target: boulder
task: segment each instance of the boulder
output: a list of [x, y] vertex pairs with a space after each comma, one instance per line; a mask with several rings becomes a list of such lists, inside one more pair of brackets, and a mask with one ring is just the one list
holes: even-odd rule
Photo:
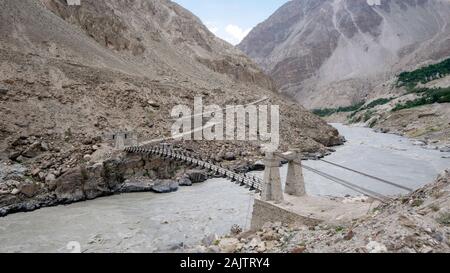
[[50, 173], [45, 177], [45, 183], [49, 183], [54, 181], [56, 180], [56, 176], [54, 174]]
[[41, 189], [39, 184], [35, 183], [24, 183], [26, 184], [21, 184], [19, 187], [19, 191], [27, 197], [29, 198], [33, 197], [39, 193], [40, 189]]
[[418, 141], [414, 141], [412, 144], [415, 146], [425, 146], [428, 144], [426, 142], [417, 140]]
[[49, 145], [45, 142], [43, 142], [39, 145], [41, 146], [41, 150], [44, 151], [49, 151]]
[[266, 167], [266, 165], [264, 165], [264, 161], [260, 160], [259, 160], [254, 163], [250, 165], [249, 170], [250, 171], [264, 171], [264, 170]]
[[230, 234], [237, 235], [239, 234], [242, 233], [243, 230], [242, 229], [239, 225], [233, 225], [231, 228], [230, 232], [232, 233]]
[[7, 95], [7, 94], [9, 91], [10, 90], [6, 87], [2, 85], [0, 85], [0, 96], [2, 96]]
[[192, 183], [200, 183], [204, 182], [208, 179], [208, 175], [207, 175], [206, 171], [200, 170], [191, 170], [186, 173], [187, 177], [191, 180]]
[[45, 181], [46, 175], [44, 172], [40, 172], [38, 175], [39, 180], [41, 181]]
[[20, 186], [21, 182], [14, 180], [7, 180], [2, 183], [2, 187], [0, 188], [7, 188], [11, 189], [14, 188], [18, 188]]
[[160, 108], [160, 105], [156, 102], [152, 100], [148, 100], [147, 102], [149, 106], [150, 106], [154, 108]]
[[176, 181], [168, 180], [157, 180], [159, 181], [155, 181], [155, 183], [152, 187], [152, 191], [158, 193], [168, 193], [173, 192], [178, 190], [178, 184]]
[[34, 168], [31, 172], [31, 174], [33, 177], [38, 176], [41, 171], [41, 169], [37, 168], [35, 170]]
[[28, 169], [24, 166], [20, 164], [14, 164], [12, 165], [2, 165], [0, 169], [0, 184], [2, 180], [3, 181], [13, 180], [16, 181], [23, 181], [25, 177], [25, 175], [28, 171]]
[[108, 187], [113, 191], [118, 191], [120, 188], [125, 179], [124, 180], [124, 175], [123, 170], [121, 164], [122, 164], [121, 160], [117, 159], [110, 159], [105, 161], [104, 161], [102, 165], [103, 173], [102, 175], [107, 183], [108, 183]]
[[0, 181], [0, 191], [6, 191], [4, 192], [8, 191], [9, 194], [9, 184], [8, 186], [5, 182], [4, 184], [3, 181]]
[[46, 185], [48, 186], [50, 190], [55, 190], [56, 186], [55, 182], [56, 180], [56, 176], [53, 174], [51, 173], [46, 176], [45, 181]]
[[21, 155], [15, 159], [15, 161], [21, 163], [25, 161], [25, 157], [24, 157]]
[[28, 136], [23, 135], [21, 136], [14, 141], [11, 145], [13, 147], [21, 146], [29, 144], [28, 137]]
[[18, 159], [17, 158], [21, 155], [21, 152], [16, 151], [11, 153], [10, 152], [9, 159], [14, 161]]
[[232, 152], [227, 152], [223, 157], [223, 159], [228, 161], [232, 161], [236, 160], [236, 155]]
[[240, 243], [238, 239], [234, 238], [225, 238], [221, 240], [220, 239], [219, 245], [218, 245], [222, 253], [235, 253], [240, 245]]
[[366, 246], [366, 250], [370, 253], [387, 253], [388, 251], [386, 246], [378, 242], [374, 241], [370, 241]]
[[55, 192], [57, 199], [62, 203], [70, 203], [78, 201], [85, 200], [86, 197], [84, 193], [83, 188], [87, 178], [85, 172], [80, 168], [75, 168], [69, 170], [59, 177], [55, 182], [56, 187]]
[[114, 191], [110, 187], [107, 180], [103, 177], [104, 173], [104, 168], [102, 163], [97, 163], [87, 167], [85, 171], [87, 179], [83, 187], [84, 195], [85, 193], [86, 198], [90, 200], [98, 197], [108, 195]]
[[184, 176], [178, 180], [179, 187], [180, 186], [192, 186], [193, 183], [192, 182], [189, 178], [188, 176]]
[[87, 162], [91, 161], [92, 157], [91, 155], [87, 154], [85, 155], [84, 155], [83, 159], [85, 159], [83, 160]]
[[127, 179], [121, 187], [119, 191], [119, 192], [123, 193], [142, 192], [147, 192], [152, 191], [152, 189], [155, 183], [153, 181], [144, 179], [139, 179], [136, 178], [132, 179]]
[[41, 143], [37, 142], [35, 142], [27, 148], [22, 154], [22, 156], [29, 158], [33, 158], [39, 155], [41, 151]]

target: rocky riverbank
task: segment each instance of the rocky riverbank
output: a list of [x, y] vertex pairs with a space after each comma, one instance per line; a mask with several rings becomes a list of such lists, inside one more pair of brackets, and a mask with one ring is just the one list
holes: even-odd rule
[[[189, 186], [193, 183], [202, 182], [213, 176], [203, 171], [192, 170], [180, 164], [159, 159], [151, 159], [128, 155], [113, 150], [111, 141], [106, 142], [100, 137], [82, 137], [79, 145], [61, 144], [56, 140], [45, 136], [29, 135], [22, 135], [12, 142], [8, 159], [0, 160], [0, 217], [15, 212], [31, 211], [39, 208], [88, 200], [117, 193], [154, 191], [160, 193], [176, 191], [179, 186]], [[180, 147], [200, 158], [208, 158], [233, 170], [240, 173], [264, 169], [264, 163], [260, 160], [263, 156], [256, 146], [248, 143], [240, 149], [236, 149], [233, 143], [197, 142], [186, 142], [179, 146], [175, 142], [173, 147]], [[333, 149], [324, 147], [318, 150], [313, 149], [303, 155], [309, 158], [317, 158], [331, 153]], [[211, 149], [220, 151], [210, 155]]]
[[[56, 169], [37, 168], [31, 169], [24, 164], [11, 160], [0, 163], [0, 217], [11, 213], [32, 211], [40, 208], [89, 200], [104, 196], [125, 193], [145, 192], [166, 193], [177, 191], [180, 186], [191, 186], [196, 183], [201, 183], [216, 176], [215, 174], [202, 170], [189, 167], [176, 162], [155, 158], [150, 158], [113, 151], [112, 149], [102, 146], [96, 150], [101, 156], [95, 152], [91, 157], [97, 160], [86, 161], [80, 165], [67, 168], [60, 167]], [[251, 157], [245, 158], [239, 153], [228, 152], [217, 154], [213, 160], [236, 172], [241, 173], [264, 170], [264, 161]], [[304, 155], [309, 158], [318, 158], [331, 152], [331, 150], [326, 152], [310, 153]], [[200, 154], [194, 153], [198, 157], [207, 158]], [[41, 147], [41, 143], [32, 146]]]
[[[191, 105], [195, 97], [202, 97], [205, 105], [216, 104], [222, 107], [229, 105], [244, 105], [266, 97], [268, 105], [279, 105], [281, 110], [280, 149], [298, 148], [305, 152], [318, 153], [328, 152], [326, 147], [343, 143], [338, 131], [302, 107], [276, 92], [272, 80], [239, 50], [217, 38], [191, 13], [170, 1], [135, 1], [127, 3], [116, 0], [107, 2], [88, 0], [75, 9], [60, 1], [48, 0], [0, 1], [0, 61], [0, 117], [0, 216], [11, 212], [32, 210], [40, 207], [86, 200], [129, 190], [136, 191], [138, 183], [131, 181], [129, 187], [123, 185], [128, 178], [139, 179], [143, 174], [138, 171], [131, 176], [128, 169], [129, 160], [110, 153], [113, 133], [131, 130], [140, 142], [167, 137], [171, 133], [171, 110], [178, 105]], [[229, 161], [244, 172], [251, 163], [261, 158], [260, 142], [200, 142], [183, 143], [183, 148], [192, 151], [199, 156]], [[171, 191], [175, 184], [164, 180], [178, 181], [182, 167], [156, 161], [146, 165], [149, 181], [145, 182], [142, 190], [167, 191], [157, 185], [168, 184]], [[129, 18], [136, 18], [131, 24]]]
[[396, 199], [388, 204], [379, 206], [363, 217], [345, 225], [338, 226], [327, 224], [320, 224], [316, 226], [287, 226], [280, 223], [267, 223], [262, 230], [246, 232], [234, 231], [235, 234], [220, 238], [213, 238], [203, 241], [203, 245], [195, 249], [194, 252], [263, 253], [310, 253], [335, 252], [380, 253], [384, 252], [413, 253], [450, 252], [450, 171], [445, 171], [437, 178], [435, 182], [422, 188], [407, 196]]
[[118, 193], [143, 192], [150, 191], [158, 193], [165, 193], [178, 190], [178, 186], [190, 186], [194, 183], [200, 183], [205, 181], [212, 175], [202, 170], [189, 169], [174, 162], [166, 162], [160, 159], [151, 159], [119, 153], [112, 158], [96, 163], [88, 163], [67, 170], [57, 178], [51, 173], [43, 180], [39, 180], [32, 176], [29, 177], [27, 168], [20, 164], [3, 164], [0, 168], [0, 216], [4, 216], [10, 213], [18, 212], [31, 211], [39, 208], [93, 199]]

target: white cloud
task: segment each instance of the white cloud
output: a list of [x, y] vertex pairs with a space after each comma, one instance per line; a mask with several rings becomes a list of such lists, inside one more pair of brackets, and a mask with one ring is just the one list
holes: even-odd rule
[[228, 42], [233, 45], [236, 45], [240, 43], [248, 34], [251, 30], [252, 28], [247, 29], [245, 30], [238, 26], [233, 24], [228, 24], [225, 28], [219, 27], [217, 23], [213, 22], [204, 22], [205, 26], [215, 35]]
[[226, 40], [230, 43], [234, 45], [235, 45], [241, 42], [248, 34], [251, 30], [251, 28], [244, 30], [240, 27], [236, 25], [230, 24], [226, 26], [225, 30], [228, 35], [229, 36], [224, 39]]
[[206, 22], [205, 24], [206, 26], [213, 34], [218, 35], [219, 30], [219, 26], [218, 28], [214, 23], [210, 22]]

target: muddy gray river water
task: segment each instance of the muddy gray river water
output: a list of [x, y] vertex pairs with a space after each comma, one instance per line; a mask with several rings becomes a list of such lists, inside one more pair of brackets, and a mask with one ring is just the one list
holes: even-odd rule
[[[154, 252], [175, 250], [184, 245], [194, 245], [210, 234], [226, 234], [234, 224], [244, 227], [249, 227], [253, 201], [253, 194], [223, 179], [211, 179], [204, 183], [182, 188], [177, 192], [168, 194], [140, 193], [119, 195], [70, 205], [42, 209], [34, 212], [14, 214], [0, 219], [0, 252], [70, 252], [73, 246], [84, 252]], [[438, 173], [450, 167], [450, 159], [442, 158], [445, 154], [435, 150], [429, 150], [413, 145], [413, 141], [396, 135], [376, 133], [370, 129], [334, 124], [349, 141], [343, 146], [338, 147], [336, 152], [326, 159], [412, 188], [418, 188], [432, 181]], [[381, 193], [391, 195], [401, 194], [405, 192], [392, 187], [318, 161], [309, 161], [305, 164]], [[340, 196], [357, 194], [339, 185], [335, 184], [307, 171], [304, 171], [308, 194]], [[286, 167], [282, 167], [282, 177], [286, 176]]]

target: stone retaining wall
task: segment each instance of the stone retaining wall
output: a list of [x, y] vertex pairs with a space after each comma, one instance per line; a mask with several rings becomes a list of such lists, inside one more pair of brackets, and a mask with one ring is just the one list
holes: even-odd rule
[[256, 198], [254, 202], [253, 215], [252, 213], [251, 230], [258, 230], [262, 228], [265, 224], [270, 222], [273, 223], [280, 222], [284, 224], [291, 224], [300, 225], [315, 226], [323, 221], [320, 220], [303, 216], [288, 211], [272, 203], [263, 201], [257, 198]]

